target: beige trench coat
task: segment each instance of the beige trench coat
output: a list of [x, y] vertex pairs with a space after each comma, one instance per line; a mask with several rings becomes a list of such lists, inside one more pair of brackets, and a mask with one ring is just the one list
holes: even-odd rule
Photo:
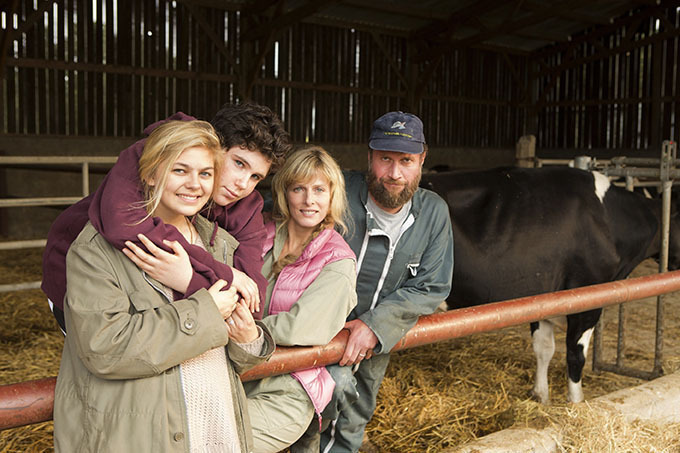
[[[229, 339], [221, 316], [208, 290], [202, 289], [185, 299], [170, 302], [163, 293], [164, 286], [144, 274], [122, 253], [109, 244], [89, 223], [70, 247], [67, 259], [67, 292], [65, 302], [67, 331], [60, 369], [55, 392], [54, 435], [56, 452], [189, 452], [189, 444], [186, 411], [180, 379], [179, 364], [208, 350], [226, 345], [236, 418], [242, 452], [252, 452], [252, 437], [244, 390], [237, 374], [267, 359], [274, 350], [273, 340], [264, 326], [266, 344], [260, 357], [251, 355]], [[214, 225], [199, 216], [196, 226], [207, 249], [216, 258], [230, 265], [238, 242], [224, 230], [219, 230], [213, 246], [208, 245]]]

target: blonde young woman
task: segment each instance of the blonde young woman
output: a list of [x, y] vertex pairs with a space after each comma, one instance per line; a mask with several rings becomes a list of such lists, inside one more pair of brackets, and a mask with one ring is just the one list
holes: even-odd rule
[[[343, 328], [347, 316], [356, 304], [355, 281], [355, 256], [337, 230], [345, 231], [347, 227], [344, 222], [346, 199], [343, 175], [333, 158], [321, 147], [310, 147], [293, 152], [275, 176], [272, 183], [274, 203], [273, 221], [264, 226], [269, 234], [264, 250], [263, 275], [268, 278], [263, 322], [269, 329], [278, 345], [325, 345]], [[254, 451], [260, 453], [280, 451], [293, 443], [306, 431], [315, 414], [320, 414], [330, 399], [335, 384], [324, 366], [286, 375], [276, 376], [245, 384], [255, 443]]]
[[[67, 258], [67, 287], [65, 301], [65, 321], [68, 329], [55, 393], [54, 424], [55, 452], [247, 452], [252, 450], [252, 439], [243, 389], [237, 374], [266, 359], [273, 350], [273, 343], [265, 330], [257, 326], [245, 304], [239, 301], [234, 289], [221, 291], [227, 283], [221, 281], [184, 299], [174, 299], [172, 290], [133, 263], [134, 248], [125, 254], [111, 245], [88, 223], [69, 250]], [[226, 232], [197, 214], [210, 198], [223, 153], [212, 126], [202, 121], [171, 121], [157, 128], [147, 140], [138, 166], [146, 202], [129, 209], [146, 209], [148, 215], [175, 227], [189, 243], [207, 250], [216, 258], [230, 264], [238, 242]], [[177, 272], [192, 272], [187, 253], [177, 253]]]

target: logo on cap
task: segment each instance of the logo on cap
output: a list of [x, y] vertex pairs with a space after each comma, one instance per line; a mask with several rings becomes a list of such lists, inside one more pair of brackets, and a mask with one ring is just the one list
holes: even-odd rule
[[406, 122], [404, 121], [395, 121], [391, 127], [391, 129], [396, 129], [394, 128], [403, 129], [407, 128], [405, 126]]

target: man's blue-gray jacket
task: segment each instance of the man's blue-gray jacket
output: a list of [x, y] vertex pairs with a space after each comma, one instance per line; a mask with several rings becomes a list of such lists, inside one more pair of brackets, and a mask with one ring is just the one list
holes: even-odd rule
[[347, 319], [360, 319], [369, 326], [379, 339], [374, 353], [388, 353], [417, 321], [420, 315], [431, 314], [450, 293], [453, 271], [453, 237], [448, 207], [443, 199], [433, 192], [419, 187], [413, 196], [410, 213], [403, 225], [397, 244], [392, 244], [388, 235], [379, 228], [374, 218], [367, 212], [366, 205], [368, 189], [364, 174], [359, 172], [345, 172], [345, 180], [353, 224], [345, 238], [357, 257], [357, 284], [358, 304]]

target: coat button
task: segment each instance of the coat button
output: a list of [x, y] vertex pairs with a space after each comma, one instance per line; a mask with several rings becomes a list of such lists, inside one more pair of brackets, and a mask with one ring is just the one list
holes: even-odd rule
[[175, 441], [179, 442], [183, 440], [184, 436], [185, 435], [181, 432], [176, 432], [173, 437]]
[[184, 325], [185, 328], [190, 330], [194, 328], [195, 323], [193, 319], [191, 318], [189, 318], [185, 320]]

